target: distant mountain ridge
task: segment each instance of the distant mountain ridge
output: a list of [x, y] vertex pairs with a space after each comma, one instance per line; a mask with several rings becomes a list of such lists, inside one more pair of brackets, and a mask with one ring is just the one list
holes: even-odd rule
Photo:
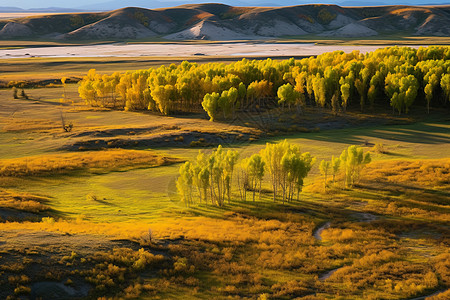
[[[76, 2], [60, 2], [61, 7], [54, 7], [24, 8], [20, 7], [20, 2], [16, 4], [19, 7], [4, 7], [0, 6], [0, 12], [57, 12], [100, 11], [107, 11], [119, 9], [125, 7], [138, 7], [152, 9], [178, 6], [186, 4], [200, 4], [211, 3], [210, 0], [144, 0], [92, 0], [90, 4], [86, 4], [82, 5]], [[342, 6], [374, 6], [397, 5], [409, 5], [413, 6], [424, 5], [450, 5], [450, 0], [365, 0], [276, 0], [222, 0], [221, 3], [226, 5], [235, 6], [279, 7], [284, 6], [293, 6], [311, 4], [332, 4]], [[45, 5], [45, 0], [43, 0], [41, 5]]]
[[80, 12], [84, 11], [84, 10], [73, 8], [65, 8], [55, 7], [39, 8], [35, 8], [25, 9], [17, 7], [6, 7], [0, 6], [0, 13], [11, 13], [40, 12], [52, 12], [56, 13], [61, 12], [61, 13], [66, 12]]
[[[450, 0], [370, 0], [322, 0], [318, 1], [304, 0], [234, 0], [222, 0], [221, 3], [226, 5], [235, 6], [246, 6], [271, 7], [292, 6], [312, 4], [332, 4], [342, 6], [369, 6], [392, 5], [431, 5], [430, 1], [435, 5], [450, 4]], [[187, 4], [185, 0], [172, 0], [168, 1], [160, 0], [111, 0], [82, 6], [75, 8], [86, 10], [112, 10], [119, 9], [125, 6], [134, 7], [151, 8], [149, 9], [162, 8], [170, 6], [178, 6]], [[211, 3], [211, 1], [205, 0], [198, 0], [194, 1], [190, 1], [199, 4]]]
[[37, 38], [77, 40], [123, 40], [159, 37], [174, 40], [194, 40], [199, 39], [216, 40], [263, 39], [289, 36], [315, 35], [320, 36], [353, 37], [358, 38], [382, 34], [387, 35], [402, 34], [422, 36], [450, 36], [450, 6], [387, 6], [365, 7], [342, 7], [335, 5], [302, 5], [286, 7], [235, 7], [222, 4], [189, 4], [170, 8], [150, 9], [131, 7], [101, 13], [77, 13], [30, 17], [11, 20], [0, 20], [0, 38]]
[[[222, 0], [221, 3], [226, 5], [235, 6], [244, 6], [248, 7], [252, 6], [263, 7], [271, 7], [292, 6], [312, 4], [332, 4], [342, 6], [369, 6], [392, 5], [435, 5], [450, 4], [450, 0], [366, 0], [317, 0], [315, 1], [309, 0], [238, 0]], [[113, 10], [123, 8], [124, 6], [133, 7], [138, 7], [154, 9], [157, 8], [163, 8], [171, 6], [178, 6], [188, 4], [186, 0], [172, 0], [168, 1], [160, 0], [110, 0], [104, 2], [81, 6], [76, 8], [86, 10]], [[207, 0], [197, 0], [193, 1], [189, 1], [198, 4], [210, 3], [213, 1]]]

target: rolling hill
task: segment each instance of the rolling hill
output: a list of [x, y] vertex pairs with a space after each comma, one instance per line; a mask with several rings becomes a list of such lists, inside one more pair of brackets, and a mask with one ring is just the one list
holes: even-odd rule
[[37, 16], [0, 21], [0, 39], [19, 38], [73, 40], [123, 40], [159, 37], [171, 40], [221, 40], [262, 39], [275, 37], [308, 35], [342, 37], [362, 37], [382, 35], [450, 36], [450, 6], [390, 6], [368, 7], [342, 7], [335, 5], [304, 5], [285, 7], [235, 7], [222, 4], [192, 4], [168, 8], [154, 9], [154, 10], [130, 7], [108, 12], [94, 13], [77, 13]]

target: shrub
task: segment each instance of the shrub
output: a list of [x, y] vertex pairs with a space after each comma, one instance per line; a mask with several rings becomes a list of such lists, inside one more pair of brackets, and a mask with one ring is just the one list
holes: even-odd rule
[[319, 11], [318, 16], [319, 22], [323, 24], [328, 24], [336, 18], [336, 14], [334, 14], [330, 12], [325, 8], [323, 8]]
[[98, 201], [99, 199], [95, 194], [91, 193], [89, 193], [88, 195], [87, 193], [86, 199], [89, 201]]
[[29, 97], [25, 92], [23, 88], [21, 91], [21, 97], [27, 100], [29, 99]]
[[382, 143], [379, 143], [375, 144], [375, 145], [372, 150], [373, 150], [373, 152], [380, 154], [384, 154], [388, 153], [383, 144]]
[[30, 294], [31, 292], [31, 288], [29, 287], [23, 286], [22, 285], [18, 286], [18, 287], [14, 289], [14, 294], [19, 295], [26, 294]]

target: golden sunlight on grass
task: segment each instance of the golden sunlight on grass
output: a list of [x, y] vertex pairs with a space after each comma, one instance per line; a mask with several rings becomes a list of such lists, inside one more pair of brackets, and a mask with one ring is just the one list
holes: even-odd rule
[[364, 179], [367, 181], [385, 181], [399, 183], [404, 183], [410, 185], [416, 185], [440, 188], [446, 185], [450, 184], [450, 158], [446, 158], [437, 160], [433, 159], [429, 160], [402, 160], [380, 161], [369, 164], [364, 171]]
[[12, 208], [24, 211], [34, 212], [36, 213], [50, 209], [50, 207], [44, 204], [48, 199], [38, 196], [27, 193], [18, 192], [9, 190], [4, 190], [0, 189], [0, 208]]
[[146, 167], [152, 167], [171, 164], [179, 161], [178, 159], [162, 156], [150, 151], [112, 149], [114, 150], [95, 151], [72, 153], [52, 154], [0, 160], [0, 176], [9, 177], [48, 175], [66, 173], [79, 170], [103, 171], [120, 170], [125, 168]]

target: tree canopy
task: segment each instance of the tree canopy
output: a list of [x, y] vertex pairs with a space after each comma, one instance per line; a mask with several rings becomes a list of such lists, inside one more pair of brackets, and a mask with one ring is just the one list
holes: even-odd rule
[[297, 110], [306, 103], [316, 106], [344, 112], [349, 107], [359, 107], [362, 111], [375, 105], [390, 106], [400, 113], [407, 112], [414, 103], [423, 104], [429, 112], [430, 107], [448, 105], [449, 94], [448, 77], [450, 70], [450, 46], [430, 46], [417, 49], [406, 47], [388, 47], [364, 54], [357, 51], [345, 53], [341, 50], [299, 60], [252, 60], [244, 59], [229, 64], [219, 63], [196, 64], [185, 61], [178, 65], [173, 64], [145, 70], [129, 71], [123, 73], [99, 74], [92, 68], [79, 84], [79, 94], [89, 105], [133, 110], [150, 110], [166, 115], [181, 112], [191, 112], [206, 111], [212, 121], [233, 118], [236, 111], [253, 109], [263, 106], [266, 99], [273, 99], [269, 102]]

